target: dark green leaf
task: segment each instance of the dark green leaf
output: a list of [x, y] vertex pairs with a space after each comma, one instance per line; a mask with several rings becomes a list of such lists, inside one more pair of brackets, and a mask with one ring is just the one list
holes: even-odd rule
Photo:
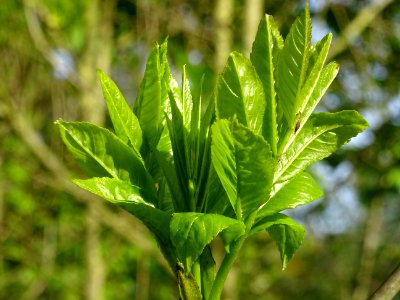
[[276, 214], [274, 215], [265, 217], [258, 221], [253, 228], [251, 233], [255, 233], [262, 230], [266, 229], [270, 235], [274, 240], [277, 246], [280, 253], [282, 264], [283, 269], [285, 269], [289, 260], [292, 258], [295, 252], [300, 246], [304, 238], [305, 231], [304, 227], [294, 221], [294, 220], [283, 214]]
[[234, 226], [233, 230], [238, 234], [243, 234], [244, 227], [242, 231], [238, 231], [238, 227], [243, 226], [242, 223], [234, 219], [215, 214], [206, 214], [189, 212], [187, 213], [174, 213], [170, 224], [171, 240], [176, 250], [177, 256], [180, 262], [182, 262], [186, 271], [189, 272], [193, 263], [197, 260], [203, 251], [203, 250], [216, 236], [224, 230], [228, 230], [232, 226]]

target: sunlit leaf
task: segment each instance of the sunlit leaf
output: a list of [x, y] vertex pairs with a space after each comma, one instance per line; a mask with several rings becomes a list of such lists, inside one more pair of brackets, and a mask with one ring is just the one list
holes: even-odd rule
[[263, 117], [265, 109], [265, 98], [262, 84], [253, 66], [249, 60], [241, 54], [234, 52], [229, 56], [227, 64], [223, 72], [218, 78], [215, 92], [216, 110], [217, 117], [221, 119], [225, 118], [227, 119], [236, 115], [239, 122], [257, 133], [261, 134], [262, 131]]
[[138, 119], [133, 113], [122, 94], [116, 85], [107, 74], [100, 70], [98, 70], [98, 74], [107, 106], [113, 125], [115, 131], [118, 137], [125, 143], [130, 142], [130, 143], [138, 154], [142, 144], [142, 133]]
[[285, 269], [289, 260], [291, 259], [296, 251], [301, 245], [304, 238], [305, 230], [303, 226], [295, 222], [294, 220], [283, 214], [277, 214], [265, 217], [256, 223], [252, 230], [252, 234], [262, 230], [267, 230], [269, 234], [274, 240], [280, 253], [282, 265], [282, 268]]

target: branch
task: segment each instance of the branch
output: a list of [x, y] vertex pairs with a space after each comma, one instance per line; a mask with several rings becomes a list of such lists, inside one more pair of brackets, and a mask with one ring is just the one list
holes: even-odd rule
[[370, 300], [389, 300], [393, 299], [400, 290], [400, 263], [396, 268], [391, 274], [369, 299]]
[[332, 46], [328, 55], [328, 60], [336, 56], [345, 50], [352, 41], [363, 32], [370, 23], [380, 14], [383, 9], [393, 2], [393, 0], [376, 0], [371, 3], [363, 8], [357, 15], [347, 26], [342, 32], [340, 36], [336, 39]]

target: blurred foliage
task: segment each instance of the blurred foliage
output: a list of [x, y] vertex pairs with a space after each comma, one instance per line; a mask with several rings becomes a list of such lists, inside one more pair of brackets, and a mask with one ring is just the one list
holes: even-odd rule
[[[70, 170], [74, 166], [70, 157], [65, 155], [52, 121], [60, 117], [67, 120], [88, 120], [87, 114], [95, 112], [103, 113], [104, 105], [97, 84], [93, 84], [96, 67], [106, 67], [129, 100], [133, 103], [142, 76], [147, 55], [153, 41], [161, 41], [168, 35], [170, 61], [177, 79], [183, 65], [188, 63], [188, 74], [193, 82], [198, 82], [205, 76], [204, 90], [208, 98], [216, 75], [214, 58], [219, 46], [215, 33], [222, 25], [216, 20], [215, 1], [108, 0], [104, 1], [28, 0], [24, 1], [5, 1], [0, 8], [0, 67], [1, 71], [0, 90], [0, 299], [96, 299], [89, 286], [98, 281], [103, 299], [177, 299], [174, 279], [152, 249], [157, 250], [154, 241], [142, 227], [111, 206], [101, 207], [128, 227], [120, 231], [116, 221], [110, 222], [101, 214], [95, 217], [99, 230], [95, 245], [88, 244], [92, 234], [87, 222], [89, 201], [85, 201], [65, 183], [71, 175], [56, 171], [66, 164]], [[370, 130], [343, 150], [313, 170], [325, 187], [326, 195], [318, 204], [295, 212], [294, 216], [310, 228], [305, 244], [285, 271], [280, 271], [279, 256], [271, 245], [257, 237], [245, 244], [236, 269], [231, 276], [225, 294], [227, 299], [365, 299], [390, 273], [400, 261], [400, 163], [400, 60], [400, 3], [396, 1], [338, 1], [310, 1], [316, 40], [327, 31], [332, 31], [337, 42], [354, 19], [375, 2], [387, 3], [364, 29], [356, 33], [354, 38], [344, 50], [331, 57], [341, 65], [340, 73], [319, 109], [333, 111], [349, 108], [359, 110], [371, 124]], [[244, 37], [252, 33], [242, 31], [248, 21], [244, 13], [251, 1], [228, 0], [233, 6], [231, 23], [225, 25], [233, 33], [229, 49], [241, 50], [245, 48]], [[273, 15], [284, 34], [304, 4], [297, 1], [265, 1], [263, 12]], [[91, 264], [88, 255], [91, 245], [100, 252], [98, 269]], [[83, 100], [90, 97], [89, 109], [84, 109]], [[140, 242], [132, 242], [139, 237], [145, 238]], [[151, 248], [143, 247], [148, 240]], [[242, 277], [254, 280], [243, 282]]]

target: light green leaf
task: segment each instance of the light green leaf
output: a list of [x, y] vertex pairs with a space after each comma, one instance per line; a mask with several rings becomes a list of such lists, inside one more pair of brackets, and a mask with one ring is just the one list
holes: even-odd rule
[[175, 267], [176, 258], [171, 246], [169, 226], [171, 215], [158, 209], [154, 208], [154, 206], [144, 201], [142, 197], [146, 191], [121, 180], [114, 178], [105, 177], [103, 178], [94, 178], [83, 180], [75, 179], [74, 183], [81, 187], [117, 205], [135, 216], [145, 224], [155, 235], [171, 267]]
[[298, 100], [297, 96], [301, 89], [306, 78], [306, 73], [308, 65], [310, 43], [311, 39], [311, 21], [307, 4], [305, 9], [292, 26], [287, 37], [286, 37], [284, 46], [279, 56], [279, 58], [276, 73], [276, 86], [278, 94], [278, 105], [282, 111], [290, 127], [295, 122], [295, 116], [299, 112], [295, 109], [299, 106], [297, 102]]
[[262, 230], [266, 229], [271, 237], [273, 238], [277, 246], [281, 256], [282, 268], [285, 269], [289, 260], [292, 258], [295, 252], [301, 245], [304, 238], [305, 230], [303, 226], [295, 222], [294, 220], [283, 214], [274, 214], [276, 215], [268, 216], [263, 218], [255, 224], [251, 232], [251, 233], [255, 233]]
[[[237, 234], [236, 239], [245, 232], [243, 223], [231, 218], [215, 214], [207, 214], [188, 212], [186, 213], [177, 213], [173, 214], [170, 226], [171, 241], [176, 250], [178, 260], [183, 263], [186, 272], [190, 272], [192, 265], [199, 257], [207, 245], [220, 233], [225, 230], [229, 230], [229, 228], [233, 226], [233, 231]], [[238, 228], [242, 228], [242, 230], [238, 230]]]
[[297, 134], [291, 147], [286, 150], [282, 155], [275, 173], [274, 183], [283, 182], [291, 179], [311, 164], [328, 156], [345, 144], [353, 137], [364, 130], [368, 125], [362, 116], [355, 111], [343, 111], [335, 113], [319, 113], [311, 116], [301, 131]]
[[142, 196], [142, 190], [137, 186], [135, 186], [125, 181], [116, 178], [104, 177], [94, 177], [89, 179], [75, 179], [72, 181], [80, 187], [89, 191], [92, 193], [97, 195], [110, 202], [117, 204], [121, 202], [132, 202], [145, 204], [150, 205], [146, 203]]
[[311, 202], [321, 197], [323, 193], [315, 181], [309, 173], [305, 172], [301, 172], [286, 184], [275, 184], [271, 192], [271, 198], [262, 207], [257, 214], [258, 219], [266, 216], [273, 215], [286, 209], [291, 209]]
[[81, 122], [65, 122], [59, 119], [56, 123], [59, 127], [64, 142], [72, 154], [89, 176], [117, 178], [130, 183], [144, 189], [148, 192], [148, 197], [147, 201], [154, 203], [155, 199], [155, 187], [152, 179], [146, 170], [140, 157], [134, 150], [121, 141], [121, 140], [108, 130], [89, 123]]
[[235, 115], [240, 123], [250, 128], [255, 132], [261, 134], [262, 131], [263, 117], [265, 109], [265, 98], [262, 85], [256, 71], [249, 60], [241, 54], [234, 52], [229, 56], [227, 64], [223, 72], [218, 78], [215, 91], [216, 111], [218, 119], [227, 119], [231, 118]]
[[148, 59], [144, 76], [138, 94], [137, 98], [134, 104], [134, 111], [139, 120], [144, 136], [153, 149], [156, 147], [165, 122], [164, 114], [168, 109], [167, 105], [168, 99], [168, 92], [170, 81], [170, 73], [166, 56], [167, 48], [167, 41], [166, 41], [160, 45], [154, 44], [152, 48]]
[[271, 150], [275, 156], [277, 152], [277, 143], [278, 139], [277, 128], [276, 103], [276, 97], [274, 73], [275, 71], [275, 64], [283, 45], [283, 41], [272, 17], [272, 16], [267, 15], [260, 22], [250, 56], [251, 61], [256, 70], [259, 77], [262, 83], [264, 91], [266, 104], [264, 116], [262, 133], [267, 142], [271, 145]]
[[[301, 122], [297, 130], [300, 130], [303, 125], [307, 120], [315, 108], [324, 93], [337, 74], [338, 68], [335, 63], [325, 69], [323, 74], [321, 74], [329, 49], [332, 38], [332, 34], [328, 34], [317, 44], [312, 56], [313, 58], [313, 65], [299, 94], [297, 102], [299, 106], [294, 108], [301, 113]], [[327, 80], [324, 78], [330, 78]]]
[[138, 119], [133, 113], [122, 94], [116, 85], [107, 74], [106, 74], [101, 70], [97, 70], [103, 93], [114, 128], [117, 135], [123, 142], [131, 144], [138, 154], [142, 143], [142, 133]]

